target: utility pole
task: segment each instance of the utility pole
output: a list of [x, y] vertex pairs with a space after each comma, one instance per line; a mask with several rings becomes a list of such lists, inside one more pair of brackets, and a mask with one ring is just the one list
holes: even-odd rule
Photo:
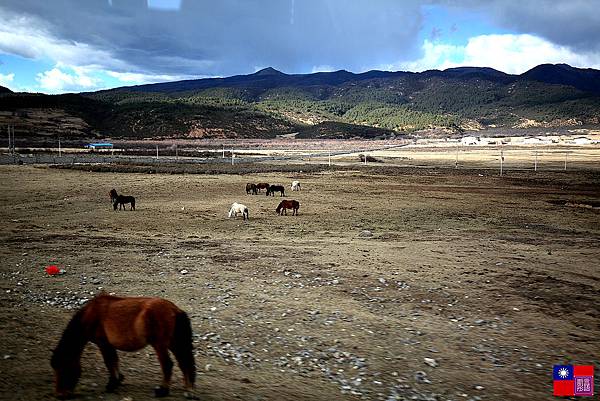
[[328, 162], [329, 167], [331, 167], [331, 151], [329, 151]]
[[535, 151], [534, 167], [534, 171], [538, 172], [537, 171], [538, 157], [537, 148], [536, 146], [534, 153]]
[[159, 157], [159, 152], [158, 145], [156, 145], [156, 158], [158, 161]]
[[224, 160], [225, 156], [225, 152], [224, 143], [223, 145], [222, 157]]
[[15, 142], [14, 125], [9, 125], [7, 126], [8, 138], [8, 148], [9, 154], [14, 154], [15, 152]]
[[234, 154], [233, 149], [231, 149], [231, 163], [233, 167], [234, 163], [234, 159], [235, 155]]
[[503, 174], [503, 162], [504, 160], [503, 149], [501, 146], [500, 155], [500, 176], [504, 175]]
[[[567, 169], [567, 164], [568, 152], [565, 152], [564, 168], [564, 171], [568, 170]], [[13, 140], [14, 142], [14, 139]]]
[[61, 140], [59, 135], [58, 140], [58, 149], [59, 159], [61, 156]]

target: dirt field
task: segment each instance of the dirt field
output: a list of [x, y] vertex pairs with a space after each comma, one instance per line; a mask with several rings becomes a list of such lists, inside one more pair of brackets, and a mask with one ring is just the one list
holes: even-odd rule
[[[596, 172], [543, 172], [536, 175], [511, 172], [500, 178], [495, 172], [421, 169], [376, 170], [368, 167], [351, 171], [225, 175], [187, 175], [93, 172], [26, 166], [0, 166], [1, 194], [0, 341], [0, 398], [8, 400], [52, 399], [52, 372], [48, 359], [74, 309], [102, 289], [122, 295], [160, 296], [170, 299], [189, 313], [193, 325], [198, 372], [197, 395], [203, 400], [552, 400], [552, 364], [595, 364], [598, 375], [600, 345], [600, 175]], [[152, 389], [159, 381], [159, 365], [151, 349], [119, 354], [126, 381], [116, 394], [104, 394], [107, 375], [98, 349], [89, 344], [83, 356], [83, 375], [77, 390], [81, 399], [124, 401], [152, 399]], [[283, 183], [288, 188], [292, 179], [300, 179], [303, 191], [286, 195], [301, 202], [300, 216], [277, 216], [274, 211], [280, 198], [245, 195], [245, 182]], [[113, 212], [106, 193], [112, 188], [137, 197], [137, 211]], [[227, 218], [228, 206], [238, 200], [250, 208], [250, 222]], [[175, 368], [171, 399], [184, 399], [180, 372]], [[43, 267], [55, 263], [67, 270], [64, 275], [49, 277]]]

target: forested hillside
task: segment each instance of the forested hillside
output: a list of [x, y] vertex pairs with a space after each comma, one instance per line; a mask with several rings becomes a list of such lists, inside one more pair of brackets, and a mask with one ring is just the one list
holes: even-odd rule
[[[248, 75], [145, 85], [88, 93], [56, 96], [6, 93], [0, 94], [0, 123], [11, 121], [27, 133], [34, 134], [42, 132], [50, 135], [65, 126], [61, 119], [79, 120], [81, 126], [72, 129], [73, 135], [92, 135], [126, 137], [252, 137], [268, 138], [296, 132], [303, 136], [347, 137], [351, 135], [360, 137], [387, 136], [431, 129], [444, 129], [449, 135], [471, 130], [502, 127], [513, 128], [600, 125], [600, 89], [598, 85], [599, 71], [583, 70], [563, 65], [543, 65], [520, 76], [507, 74], [488, 68], [460, 68], [419, 73], [374, 71], [358, 74], [342, 71], [301, 75], [288, 75], [270, 68]], [[43, 121], [44, 109], [55, 121]], [[381, 129], [373, 131], [362, 127]]]

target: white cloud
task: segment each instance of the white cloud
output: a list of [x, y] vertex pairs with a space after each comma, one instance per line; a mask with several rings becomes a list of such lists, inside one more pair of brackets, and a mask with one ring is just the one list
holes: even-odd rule
[[331, 72], [335, 71], [334, 67], [330, 65], [317, 65], [312, 67], [312, 73], [323, 72]]
[[39, 83], [39, 87], [50, 93], [56, 93], [87, 90], [98, 89], [102, 82], [101, 80], [92, 76], [88, 75], [90, 73], [85, 68], [77, 67], [69, 67], [74, 73], [65, 72], [64, 69], [68, 67], [58, 63], [53, 69], [42, 73], [38, 73], [36, 79]]
[[128, 84], [140, 84], [153, 83], [175, 81], [187, 79], [193, 79], [198, 78], [195, 76], [175, 75], [157, 74], [159, 75], [151, 74], [137, 73], [133, 73], [127, 72], [127, 73], [112, 71], [106, 71], [106, 74], [112, 77], [117, 79], [122, 82]]
[[0, 26], [0, 53], [10, 54], [32, 59], [49, 59], [66, 65], [81, 66], [99, 66], [110, 67], [114, 69], [128, 69], [127, 63], [115, 58], [107, 51], [99, 49], [87, 44], [74, 41], [60, 40], [53, 35], [45, 22], [38, 18], [25, 15], [17, 15], [7, 12], [0, 8], [0, 18], [3, 22]]
[[15, 74], [13, 73], [5, 74], [1, 74], [0, 72], [0, 85], [5, 87], [9, 87], [14, 80]]
[[443, 69], [462, 66], [490, 67], [507, 73], [520, 74], [540, 64], [547, 63], [566, 63], [576, 67], [591, 68], [600, 68], [600, 53], [575, 53], [567, 47], [554, 44], [542, 38], [527, 34], [496, 34], [492, 35], [481, 35], [470, 38], [465, 46], [436, 43], [425, 40], [422, 47], [423, 55], [420, 59], [408, 62], [402, 62], [383, 66], [388, 69], [396, 69], [414, 71], [423, 71], [429, 69]]
[[575, 53], [567, 47], [554, 44], [546, 40], [536, 36], [526, 34], [516, 35], [484, 35], [471, 38], [465, 48], [465, 54], [464, 64], [491, 67], [509, 73], [522, 73], [540, 64], [547, 63], [566, 63], [573, 66], [598, 68], [600, 64], [600, 54], [588, 53]]

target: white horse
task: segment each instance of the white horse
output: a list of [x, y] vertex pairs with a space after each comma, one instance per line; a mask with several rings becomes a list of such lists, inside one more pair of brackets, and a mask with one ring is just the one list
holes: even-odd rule
[[244, 220], [250, 219], [249, 218], [249, 216], [248, 207], [242, 204], [237, 203], [233, 203], [229, 212], [228, 216], [229, 218], [234, 217], [235, 217], [239, 214], [242, 214]]
[[293, 181], [291, 185], [291, 190], [293, 191], [297, 191], [301, 190], [301, 186], [299, 181]]

